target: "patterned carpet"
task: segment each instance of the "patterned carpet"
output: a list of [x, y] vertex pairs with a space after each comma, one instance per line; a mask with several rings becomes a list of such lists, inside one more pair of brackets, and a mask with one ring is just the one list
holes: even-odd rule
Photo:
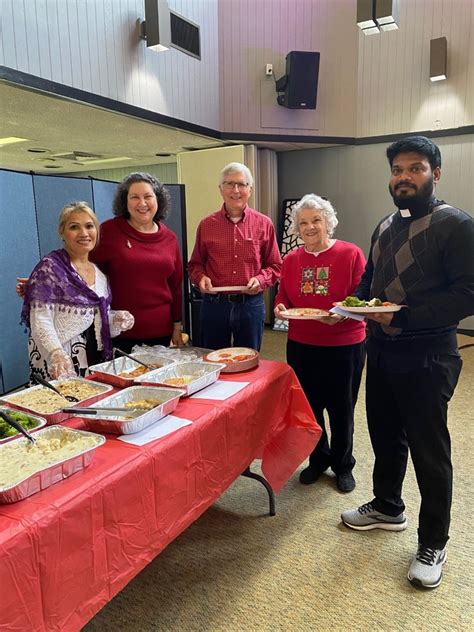
[[[409, 526], [405, 532], [354, 532], [341, 525], [339, 515], [342, 510], [370, 500], [372, 455], [366, 428], [362, 394], [357, 409], [355, 445], [357, 488], [350, 494], [341, 494], [336, 489], [333, 475], [324, 475], [314, 486], [300, 486], [296, 472], [277, 498], [277, 516], [269, 517], [265, 490], [258, 484], [242, 477], [238, 479], [219, 501], [148, 566], [83, 629], [87, 632], [122, 631], [218, 632], [331, 631], [465, 631], [474, 629], [474, 579], [472, 569], [474, 554], [472, 487], [474, 483], [473, 469], [474, 429], [472, 409], [474, 376], [474, 347], [463, 349], [464, 366], [460, 382], [450, 407], [450, 426], [453, 442], [455, 485], [450, 545], [443, 583], [434, 591], [414, 590], [405, 577], [416, 546], [416, 527], [419, 498], [412, 467], [408, 472], [404, 490]], [[286, 335], [280, 332], [266, 331], [262, 357], [284, 360]]]

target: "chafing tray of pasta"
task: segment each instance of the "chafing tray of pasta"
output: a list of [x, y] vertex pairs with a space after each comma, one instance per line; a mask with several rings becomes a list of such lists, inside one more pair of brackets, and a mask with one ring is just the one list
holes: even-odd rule
[[[48, 424], [57, 424], [71, 417], [72, 413], [64, 413], [61, 409], [71, 404], [65, 398], [42, 386], [33, 386], [6, 396], [1, 396], [0, 401], [6, 403], [15, 408], [36, 414], [46, 419]], [[51, 380], [51, 384], [55, 386], [62, 394], [75, 397], [83, 404], [92, 404], [112, 390], [112, 386], [78, 377], [59, 380]]]
[[34, 435], [36, 442], [33, 446], [26, 438], [15, 439], [0, 446], [0, 503], [14, 503], [43, 490], [56, 483], [82, 470], [90, 464], [93, 458], [94, 450], [105, 442], [105, 437], [92, 433], [58, 426], [39, 429]]
[[117, 387], [124, 388], [134, 384], [139, 383], [140, 378], [152, 371], [171, 364], [175, 363], [174, 359], [151, 354], [141, 353], [137, 353], [133, 356], [152, 367], [149, 371], [147, 368], [128, 357], [118, 357], [113, 360], [90, 366], [89, 369], [99, 380]]
[[143, 376], [140, 379], [141, 384], [167, 386], [177, 387], [185, 390], [186, 397], [204, 388], [217, 381], [221, 371], [226, 365], [221, 363], [198, 361], [193, 362], [179, 362], [175, 364], [158, 369]]
[[[100, 408], [95, 415], [81, 414], [81, 408], [77, 406], [77, 416], [82, 416], [87, 429], [102, 432], [120, 435], [135, 433], [141, 431], [175, 410], [179, 402], [179, 398], [184, 395], [185, 391], [181, 389], [132, 386], [99, 401]], [[110, 408], [115, 411], [110, 413], [103, 409]], [[117, 408], [124, 408], [123, 412], [116, 412]]]

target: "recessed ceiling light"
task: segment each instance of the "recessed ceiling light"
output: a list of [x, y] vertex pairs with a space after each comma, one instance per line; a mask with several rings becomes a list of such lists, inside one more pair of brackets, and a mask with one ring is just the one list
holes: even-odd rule
[[1, 146], [20, 142], [28, 141], [29, 139], [18, 137], [3, 137], [5, 138], [0, 138], [0, 144]]
[[51, 150], [44, 148], [30, 148], [26, 151], [33, 153], [47, 153]]
[[156, 153], [155, 156], [160, 157], [169, 157], [173, 155], [174, 154], [168, 153]]
[[48, 164], [44, 166], [44, 168], [53, 169], [57, 169], [62, 168], [62, 165], [54, 165]]

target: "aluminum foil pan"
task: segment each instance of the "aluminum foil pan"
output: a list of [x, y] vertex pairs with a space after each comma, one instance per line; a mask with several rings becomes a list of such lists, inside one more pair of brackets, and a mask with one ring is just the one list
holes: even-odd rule
[[[156, 370], [143, 376], [140, 381], [144, 385], [160, 385], [168, 388], [173, 386], [185, 390], [185, 396], [188, 396], [204, 388], [217, 381], [221, 370], [225, 368], [225, 364], [197, 361], [192, 362], [179, 362], [173, 365]], [[185, 384], [181, 385], [176, 378], [182, 378], [186, 379], [190, 377], [193, 378]], [[176, 380], [176, 384], [168, 384], [165, 380]]]
[[[141, 365], [124, 356], [115, 358], [115, 366], [114, 361], [110, 361], [90, 366], [89, 371], [94, 374], [97, 378], [106, 383], [120, 388], [124, 388], [134, 384], [138, 384], [143, 376], [148, 374], [143, 374], [138, 377], [126, 377], [117, 375], [123, 372], [132, 370], [140, 367]], [[145, 363], [156, 364], [163, 366], [174, 364], [175, 360], [171, 358], [148, 354], [138, 353], [133, 355]]]
[[[19, 391], [7, 396], [0, 396], [0, 402], [8, 403], [12, 407], [43, 417], [47, 420], [48, 425], [59, 423], [71, 417], [71, 413], [64, 413], [60, 409], [47, 413], [34, 407], [17, 404], [15, 400], [19, 395], [23, 395], [37, 391], [44, 391], [46, 396], [51, 392], [48, 388], [38, 385]], [[79, 385], [83, 383], [95, 388], [96, 394], [80, 399], [79, 403], [86, 404], [92, 404], [99, 400], [103, 395], [113, 390], [110, 385], [78, 377], [76, 378], [69, 378], [62, 380], [51, 380], [50, 383], [55, 386], [63, 382], [75, 382]], [[72, 405], [69, 401], [64, 400], [64, 404], [60, 408]]]
[[[34, 414], [25, 412], [26, 414], [37, 422], [37, 424], [35, 427], [28, 429], [28, 432], [33, 433], [43, 427], [47, 424], [47, 420], [43, 417], [35, 415]], [[16, 434], [0, 439], [0, 444], [5, 443], [23, 436], [20, 432], [16, 431]], [[8, 413], [11, 413], [13, 409], [10, 407], [0, 407], [0, 411]]]
[[[13, 503], [28, 497], [82, 470], [90, 464], [94, 454], [94, 450], [105, 442], [105, 437], [88, 432], [57, 426], [38, 430], [35, 434], [36, 439], [41, 436], [55, 439], [62, 438], [74, 439], [83, 436], [94, 437], [94, 444], [84, 449], [75, 455], [48, 466], [27, 477], [11, 486], [0, 486], [0, 503]], [[5, 458], [6, 449], [17, 443], [29, 444], [26, 438], [20, 438], [0, 446], [0, 461]]]
[[[133, 386], [105, 398], [99, 402], [101, 407], [123, 407], [127, 404], [146, 399], [161, 400], [161, 404], [138, 416], [130, 419], [119, 415], [108, 415], [101, 412], [95, 416], [83, 415], [83, 419], [87, 429], [102, 432], [121, 435], [139, 432], [175, 410], [179, 402], [179, 398], [185, 394], [185, 390], [167, 387], [163, 388], [137, 386]], [[77, 407], [77, 416], [81, 416], [79, 407]]]

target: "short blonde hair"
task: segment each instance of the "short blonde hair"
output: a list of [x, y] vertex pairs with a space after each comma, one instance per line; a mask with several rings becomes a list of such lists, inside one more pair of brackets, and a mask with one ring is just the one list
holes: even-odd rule
[[90, 218], [92, 220], [97, 231], [97, 240], [98, 242], [100, 231], [100, 225], [96, 215], [86, 202], [82, 201], [78, 202], [74, 202], [67, 205], [61, 210], [58, 223], [58, 233], [61, 238], [63, 233], [67, 222], [72, 213], [78, 212], [79, 213], [86, 213]]
[[231, 162], [225, 166], [221, 172], [219, 182], [219, 186], [222, 185], [227, 176], [231, 174], [239, 173], [243, 173], [247, 180], [247, 184], [251, 187], [253, 187], [254, 182], [252, 174], [249, 168], [245, 165], [241, 163], [235, 162]]
[[335, 209], [329, 201], [312, 193], [304, 196], [292, 209], [290, 231], [291, 234], [298, 235], [298, 215], [301, 210], [308, 209], [313, 209], [321, 213], [326, 221], [329, 238], [332, 237], [338, 222]]

